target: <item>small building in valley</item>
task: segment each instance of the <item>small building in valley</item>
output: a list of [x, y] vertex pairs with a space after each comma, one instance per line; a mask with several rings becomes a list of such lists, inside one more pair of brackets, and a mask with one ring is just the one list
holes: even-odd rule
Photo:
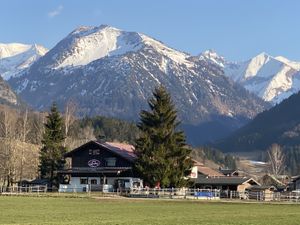
[[216, 177], [222, 177], [225, 175], [223, 174], [218, 171], [206, 166], [202, 165], [198, 165], [197, 167], [198, 171], [198, 176]]
[[226, 176], [239, 176], [239, 172], [237, 170], [233, 169], [223, 168], [219, 168], [219, 172]]
[[287, 185], [282, 182], [278, 179], [277, 180], [277, 176], [270, 174], [266, 174], [259, 179], [261, 180], [259, 180], [263, 187], [274, 187], [275, 189], [275, 191], [285, 191], [287, 189]]
[[265, 185], [252, 185], [246, 189], [248, 192], [248, 199], [252, 199], [262, 201], [271, 201], [276, 200], [276, 192], [278, 191], [275, 186]]
[[195, 181], [195, 186], [196, 188], [207, 189], [217, 189], [223, 191], [233, 191], [244, 192], [245, 190], [253, 185], [260, 185], [259, 183], [252, 178], [246, 177], [229, 177], [225, 176], [215, 177], [202, 176], [198, 176], [198, 177]]
[[71, 165], [67, 168], [57, 172], [62, 176], [67, 177], [67, 182], [64, 184], [60, 184], [59, 191], [64, 192], [72, 192], [76, 191], [78, 192], [91, 190], [92, 191], [113, 191], [132, 188], [136, 187], [137, 188], [142, 186], [142, 180], [136, 177], [134, 170], [134, 163], [136, 156], [134, 153], [134, 147], [128, 144], [108, 142], [91, 141], [65, 154], [65, 158], [70, 158]]
[[228, 170], [230, 169], [222, 170], [221, 169], [217, 170], [213, 169], [195, 161], [193, 166], [197, 168], [197, 175], [194, 180], [194, 187], [196, 188], [203, 189], [218, 190], [227, 192], [231, 191], [244, 192], [245, 190], [253, 185], [261, 185], [257, 181], [250, 177], [246, 177], [238, 176], [238, 172], [235, 170]]
[[292, 177], [290, 182], [288, 186], [289, 186], [289, 190], [292, 191], [296, 190], [300, 190], [300, 175], [296, 176], [294, 176]]

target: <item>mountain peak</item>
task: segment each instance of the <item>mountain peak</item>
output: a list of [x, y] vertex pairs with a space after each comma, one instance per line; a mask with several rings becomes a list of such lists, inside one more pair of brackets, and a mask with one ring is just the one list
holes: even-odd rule
[[[108, 56], [122, 55], [128, 52], [133, 52], [138, 50], [143, 46], [141, 35], [135, 32], [131, 32], [123, 31], [119, 29], [112, 27], [108, 25], [102, 25], [98, 26], [83, 26], [79, 27], [69, 34], [65, 39], [61, 41], [58, 45], [60, 45], [59, 50], [54, 47], [53, 51], [60, 51], [58, 55], [54, 53], [55, 59], [56, 68], [79, 66], [86, 65], [91, 62]], [[66, 49], [62, 54], [60, 48]]]
[[213, 49], [209, 49], [205, 51], [201, 54], [204, 55], [214, 57], [219, 57], [219, 56], [215, 50]]
[[300, 90], [298, 79], [300, 68], [300, 63], [291, 61], [281, 56], [274, 57], [270, 55], [265, 52], [261, 52], [261, 53], [246, 61], [238, 63], [234, 66], [225, 68], [225, 74], [235, 81], [239, 82], [241, 84], [248, 90], [253, 93], [257, 95], [266, 101], [274, 103], [278, 103], [292, 94]]
[[141, 50], [157, 52], [165, 57], [173, 60], [180, 64], [184, 64], [191, 63], [186, 59], [191, 56], [182, 52], [181, 52], [167, 46], [161, 42], [141, 33], [125, 31], [119, 29], [108, 25], [101, 25], [96, 27], [84, 26], [79, 27], [72, 32], [55, 47], [51, 50], [48, 62], [47, 63], [49, 66], [54, 65], [55, 69], [70, 67], [84, 66], [94, 61], [107, 57], [113, 57], [123, 55]]
[[121, 30], [111, 26], [103, 24], [104, 25], [96, 26], [80, 26], [76, 28], [76, 29], [72, 31], [70, 35], [74, 35], [85, 36], [95, 33], [100, 32], [104, 30], [109, 31], [116, 31], [121, 32]]
[[273, 58], [273, 57], [269, 55], [269, 54], [265, 52], [262, 52], [257, 55], [252, 58], [257, 58], [264, 59]]
[[31, 45], [24, 44], [20, 43], [10, 43], [6, 44], [4, 43], [0, 43], [0, 59], [11, 57], [17, 55], [26, 51], [30, 49], [31, 47]]
[[207, 50], [201, 53], [199, 56], [200, 59], [207, 59], [218, 65], [222, 67], [225, 67], [226, 62], [224, 57], [219, 55], [218, 54], [215, 50], [211, 49], [210, 49], [208, 50]]
[[0, 44], [0, 75], [6, 80], [10, 79], [10, 78], [15, 76], [21, 72], [25, 69], [32, 65], [32, 63], [45, 54], [49, 50], [40, 45], [35, 44], [31, 45], [18, 43]]

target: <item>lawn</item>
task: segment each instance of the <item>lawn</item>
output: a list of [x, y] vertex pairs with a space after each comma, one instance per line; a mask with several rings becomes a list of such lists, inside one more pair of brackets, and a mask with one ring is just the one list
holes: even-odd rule
[[195, 201], [161, 200], [100, 199], [78, 198], [29, 197], [8, 197], [0, 196], [0, 224], [70, 224], [74, 225], [81, 224], [103, 224], [107, 225], [114, 224], [124, 225], [135, 224], [156, 224], [173, 225], [178, 224], [182, 225], [186, 224], [239, 225], [300, 225], [300, 205], [285, 205], [267, 204], [245, 203], [226, 203]]

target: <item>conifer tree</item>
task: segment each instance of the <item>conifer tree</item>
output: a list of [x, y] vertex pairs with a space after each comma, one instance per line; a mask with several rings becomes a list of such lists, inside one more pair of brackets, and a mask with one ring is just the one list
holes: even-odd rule
[[192, 166], [191, 160], [189, 156], [191, 151], [186, 145], [184, 133], [176, 130], [179, 124], [177, 117], [177, 112], [169, 94], [163, 86], [154, 89], [152, 98], [148, 102], [151, 111], [141, 111], [140, 116], [140, 122], [137, 124], [141, 134], [140, 135], [136, 142], [136, 148], [135, 152], [137, 156], [136, 167], [146, 183], [153, 187], [158, 184], [162, 187], [179, 187], [184, 185], [187, 181], [185, 177], [189, 174]]
[[63, 168], [65, 161], [63, 156], [66, 152], [66, 148], [63, 145], [65, 137], [63, 127], [63, 120], [59, 112], [55, 103], [52, 104], [49, 115], [47, 116], [47, 120], [44, 125], [45, 129], [43, 136], [42, 143], [43, 146], [40, 153], [40, 163], [39, 167], [41, 178], [49, 179], [51, 186], [58, 185], [58, 177], [56, 171]]

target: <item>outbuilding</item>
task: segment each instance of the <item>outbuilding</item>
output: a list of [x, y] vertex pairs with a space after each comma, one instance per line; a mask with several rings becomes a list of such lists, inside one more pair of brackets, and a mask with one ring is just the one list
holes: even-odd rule
[[253, 185], [260, 185], [259, 183], [252, 178], [246, 177], [230, 177], [224, 176], [218, 177], [214, 177], [198, 176], [198, 177], [195, 181], [195, 186], [196, 188], [207, 189], [215, 189], [223, 191], [232, 191], [243, 192], [248, 188]]

